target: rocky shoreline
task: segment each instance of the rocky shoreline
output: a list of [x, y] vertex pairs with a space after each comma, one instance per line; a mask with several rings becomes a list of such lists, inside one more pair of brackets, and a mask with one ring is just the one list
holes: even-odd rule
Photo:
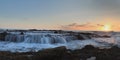
[[0, 60], [120, 60], [120, 48], [119, 48], [115, 46], [110, 49], [104, 49], [94, 48], [93, 46], [89, 45], [86, 46], [82, 49], [74, 50], [70, 50], [66, 49], [63, 45], [63, 47], [59, 47], [55, 48], [47, 49], [36, 52], [26, 52], [22, 53], [16, 52], [16, 53], [1, 51], [0, 54]]

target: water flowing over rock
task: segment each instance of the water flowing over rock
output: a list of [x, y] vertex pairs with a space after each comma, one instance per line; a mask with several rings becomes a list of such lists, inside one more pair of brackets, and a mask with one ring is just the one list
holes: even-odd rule
[[10, 34], [12, 35], [8, 35], [5, 37], [5, 41], [14, 42], [21, 42], [30, 43], [34, 43], [47, 44], [59, 43], [63, 43], [63, 44], [67, 42], [65, 38], [61, 36], [55, 36], [57, 35], [53, 36], [41, 35], [20, 35], [12, 34], [14, 35]]
[[19, 32], [13, 31], [15, 32], [7, 32], [7, 34], [0, 34], [2, 37], [0, 39], [4, 38], [4, 40], [0, 40], [0, 60], [33, 60], [115, 60], [120, 60], [119, 55], [120, 57], [120, 47], [119, 49], [120, 44], [119, 43], [120, 39], [118, 35], [116, 37], [118, 38], [108, 37], [97, 37], [93, 34], [89, 33], [85, 33], [65, 32], [44, 31], [17, 31]]
[[4, 51], [19, 52], [25, 52], [32, 51], [36, 52], [40, 50], [49, 48], [53, 48], [61, 46], [65, 46], [68, 49], [74, 50], [78, 49], [82, 49], [83, 48], [87, 45], [91, 45], [95, 47], [103, 49], [106, 48], [110, 48], [115, 45], [118, 46], [120, 46], [119, 42], [116, 42], [119, 41], [118, 37], [116, 41], [113, 37], [112, 39], [110, 36], [109, 38], [107, 37], [103, 38], [105, 37], [100, 38], [96, 37], [98, 38], [94, 38], [95, 35], [92, 33], [75, 32], [61, 31], [58, 32], [54, 31], [30, 31], [24, 30], [26, 31], [8, 31], [6, 35], [4, 37], [5, 40], [0, 40], [0, 49], [1, 47], [0, 51]]
[[[77, 37], [76, 36], [72, 36], [60, 34], [8, 34], [7, 36], [6, 34], [5, 41], [13, 42], [17, 42], [17, 43], [21, 42], [28, 43], [34, 43], [47, 44], [52, 44], [59, 43], [64, 44], [68, 42], [73, 40], [77, 40]], [[80, 34], [80, 36], [84, 38], [85, 39], [89, 39], [84, 35]]]

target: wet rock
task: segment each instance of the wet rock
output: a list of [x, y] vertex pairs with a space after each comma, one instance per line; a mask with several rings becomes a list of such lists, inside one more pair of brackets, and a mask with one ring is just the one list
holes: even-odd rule
[[88, 58], [87, 60], [96, 60], [96, 57], [90, 57], [92, 58]]
[[84, 50], [96, 49], [94, 46], [90, 45], [86, 45], [83, 49]]
[[82, 36], [78, 35], [74, 35], [76, 36], [78, 40], [85, 40]]
[[20, 35], [24, 35], [24, 32], [20, 32]]
[[0, 40], [3, 41], [4, 41], [6, 36], [8, 33], [6, 32], [2, 32], [4, 33], [0, 33]]

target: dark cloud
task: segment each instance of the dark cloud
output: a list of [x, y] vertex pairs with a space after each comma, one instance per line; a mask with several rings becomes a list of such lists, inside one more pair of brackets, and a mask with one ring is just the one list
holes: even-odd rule
[[101, 26], [101, 27], [105, 25], [99, 24], [97, 24], [97, 26]]
[[89, 24], [91, 23], [80, 24], [76, 23], [72, 23], [65, 26], [70, 27], [82, 27], [91, 26]]
[[76, 23], [72, 23], [72, 24], [67, 25], [69, 26], [76, 26], [78, 24]]
[[65, 26], [72, 27], [84, 27], [88, 25], [86, 22], [86, 24], [82, 24], [72, 23], [73, 24], [69, 24]]

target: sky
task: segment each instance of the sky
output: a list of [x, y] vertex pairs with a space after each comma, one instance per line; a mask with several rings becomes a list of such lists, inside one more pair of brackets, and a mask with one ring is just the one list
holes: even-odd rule
[[60, 30], [58, 29], [65, 30], [100, 30], [107, 30], [120, 31], [120, 23], [119, 25], [120, 19], [120, 0], [0, 0], [0, 28], [21, 29], [55, 29]]

